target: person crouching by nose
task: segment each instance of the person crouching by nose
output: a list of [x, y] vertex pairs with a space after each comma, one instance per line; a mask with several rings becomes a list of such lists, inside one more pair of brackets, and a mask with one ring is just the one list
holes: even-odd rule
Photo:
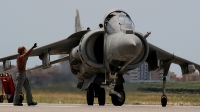
[[26, 52], [26, 48], [24, 46], [20, 46], [18, 49], [19, 56], [17, 58], [17, 72], [16, 76], [17, 80], [16, 89], [14, 96], [14, 103], [13, 101], [14, 106], [23, 106], [22, 102], [21, 104], [20, 101], [20, 93], [22, 93], [22, 87], [23, 85], [26, 92], [26, 97], [28, 106], [35, 105], [37, 105], [37, 102], [34, 102], [32, 96], [31, 89], [29, 83], [29, 81], [26, 76], [26, 63], [29, 56], [33, 49], [37, 47], [37, 43], [35, 43], [33, 47], [27, 51]]

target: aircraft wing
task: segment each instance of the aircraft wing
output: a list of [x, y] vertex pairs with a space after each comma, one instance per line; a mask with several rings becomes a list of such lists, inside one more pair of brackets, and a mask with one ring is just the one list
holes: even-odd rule
[[[67, 38], [54, 42], [51, 43], [40, 47], [38, 47], [31, 52], [30, 56], [38, 56], [42, 55], [45, 51], [45, 50], [50, 49], [49, 55], [50, 53], [50, 55], [63, 54], [69, 54], [72, 48], [78, 45], [80, 41], [84, 34], [88, 32], [88, 30], [82, 30], [84, 31], [77, 32], [73, 34]], [[12, 60], [17, 58], [18, 54], [13, 54], [13, 55], [2, 57], [0, 58], [0, 62], [4, 62], [6, 60]]]
[[[153, 69], [155, 66], [152, 61], [154, 60], [158, 61], [156, 60], [161, 60], [164, 62], [161, 64], [162, 68], [167, 69], [169, 69], [171, 63], [173, 63], [177, 64], [181, 67], [182, 73], [183, 74], [187, 74], [189, 71], [188, 66], [190, 65], [194, 65], [195, 69], [199, 70], [200, 72], [200, 65], [190, 61], [177, 56], [166, 51], [160, 48], [149, 43], [149, 55], [146, 61], [148, 62], [149, 66], [151, 66], [150, 69]], [[158, 62], [154, 62], [154, 64], [156, 63]], [[169, 71], [167, 70], [166, 70], [167, 72]], [[155, 59], [156, 58], [158, 59]]]

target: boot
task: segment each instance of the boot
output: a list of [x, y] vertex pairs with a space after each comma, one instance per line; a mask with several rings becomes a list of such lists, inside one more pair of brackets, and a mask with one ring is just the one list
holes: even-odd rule
[[37, 105], [37, 102], [31, 102], [33, 103], [29, 103], [28, 106], [33, 106]]
[[19, 103], [18, 104], [14, 104], [14, 106], [23, 106], [23, 104]]

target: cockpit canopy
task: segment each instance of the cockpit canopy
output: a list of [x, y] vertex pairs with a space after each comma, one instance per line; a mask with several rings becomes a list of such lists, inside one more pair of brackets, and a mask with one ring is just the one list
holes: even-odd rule
[[131, 19], [128, 14], [122, 11], [114, 11], [107, 15], [104, 21], [104, 25], [105, 29], [108, 33], [112, 33], [124, 31], [127, 32], [127, 31], [129, 32], [133, 32], [135, 29], [133, 21]]

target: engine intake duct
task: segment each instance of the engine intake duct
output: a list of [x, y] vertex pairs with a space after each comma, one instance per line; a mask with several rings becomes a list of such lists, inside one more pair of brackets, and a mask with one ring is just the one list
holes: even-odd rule
[[103, 66], [103, 59], [104, 51], [103, 53], [104, 39], [104, 32], [103, 27], [102, 29], [98, 29], [88, 32], [82, 39], [79, 45], [79, 56], [82, 62], [84, 62], [88, 65], [95, 68], [102, 68]]

